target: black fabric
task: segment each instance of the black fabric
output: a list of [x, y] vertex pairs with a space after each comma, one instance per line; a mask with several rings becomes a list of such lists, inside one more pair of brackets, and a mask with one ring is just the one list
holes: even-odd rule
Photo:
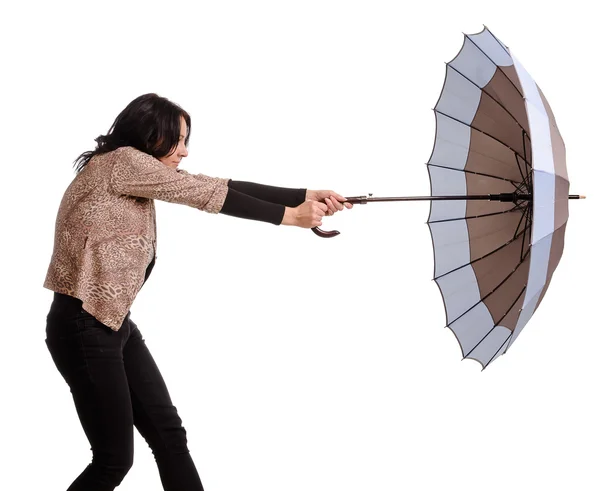
[[115, 332], [82, 309], [81, 300], [56, 292], [47, 317], [45, 342], [56, 367], [70, 388], [78, 417], [92, 449], [92, 461], [69, 487], [67, 491], [113, 491], [122, 481], [133, 464], [134, 448], [134, 425], [149, 445], [154, 455], [163, 490], [203, 491], [203, 486], [187, 445], [187, 433], [158, 367], [149, 350], [140, 331], [128, 312], [119, 330]]
[[240, 218], [262, 221], [278, 225], [282, 222], [285, 211], [285, 206], [281, 204], [277, 204], [259, 199], [249, 195], [239, 192], [232, 188], [229, 188], [226, 198], [220, 213]]
[[228, 192], [220, 213], [241, 218], [262, 221], [278, 225], [282, 222], [286, 206], [295, 207], [301, 204], [305, 199], [306, 189], [284, 188], [243, 181], [228, 180]]
[[286, 188], [260, 184], [252, 182], [231, 180], [227, 183], [230, 188], [240, 192], [268, 202], [279, 204], [290, 207], [294, 207], [298, 206], [304, 202], [307, 190], [306, 188]]
[[147, 267], [145, 274], [144, 284], [148, 279], [155, 264], [156, 257], [154, 257], [151, 262]]

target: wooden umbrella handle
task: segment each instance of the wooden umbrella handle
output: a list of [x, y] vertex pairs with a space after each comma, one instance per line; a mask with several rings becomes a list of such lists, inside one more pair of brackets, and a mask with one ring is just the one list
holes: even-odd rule
[[313, 227], [311, 230], [317, 235], [320, 237], [325, 238], [331, 238], [336, 236], [340, 234], [340, 232], [336, 230], [330, 231], [325, 231], [321, 229], [318, 227]]
[[[331, 238], [336, 236], [340, 234], [340, 232], [336, 230], [331, 231], [327, 231], [323, 230], [318, 227], [313, 227], [311, 230], [320, 237], [325, 238]], [[369, 198], [366, 196], [361, 196], [347, 197], [345, 202], [356, 204], [366, 204], [372, 195], [373, 194], [369, 194]]]

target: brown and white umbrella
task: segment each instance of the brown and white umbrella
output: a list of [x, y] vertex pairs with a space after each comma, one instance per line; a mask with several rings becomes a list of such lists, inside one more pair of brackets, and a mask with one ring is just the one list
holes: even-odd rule
[[[457, 338], [465, 358], [477, 360], [484, 368], [510, 347], [541, 302], [562, 254], [568, 213], [568, 199], [581, 197], [569, 193], [564, 144], [548, 101], [533, 79], [507, 47], [485, 27], [481, 33], [466, 36], [461, 51], [447, 66], [445, 83], [435, 108], [436, 122], [436, 139], [428, 165], [432, 196], [385, 198], [350, 197], [349, 202], [432, 200], [428, 222], [434, 246], [434, 278], [440, 289], [445, 305], [447, 325]], [[338, 233], [313, 229], [318, 235], [330, 237]]]

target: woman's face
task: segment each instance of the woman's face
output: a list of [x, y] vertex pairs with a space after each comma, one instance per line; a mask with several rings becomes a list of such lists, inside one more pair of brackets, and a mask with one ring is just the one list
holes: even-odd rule
[[174, 151], [170, 154], [164, 157], [159, 158], [160, 161], [167, 166], [176, 169], [182, 158], [186, 157], [189, 154], [185, 145], [185, 139], [187, 135], [187, 125], [184, 118], [181, 116], [180, 134], [178, 143]]

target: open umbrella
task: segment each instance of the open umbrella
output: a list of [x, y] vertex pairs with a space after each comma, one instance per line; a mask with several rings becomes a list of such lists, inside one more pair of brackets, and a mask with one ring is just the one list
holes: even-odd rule
[[[428, 165], [432, 196], [376, 198], [363, 196], [347, 199], [352, 203], [391, 201], [432, 200], [428, 222], [434, 247], [434, 278], [440, 289], [445, 305], [447, 326], [453, 331], [462, 349], [463, 357], [477, 360], [484, 368], [510, 347], [541, 302], [562, 254], [568, 213], [568, 200], [584, 197], [568, 194], [569, 189], [564, 144], [549, 104], [539, 87], [507, 47], [485, 27], [481, 33], [465, 36], [462, 49], [447, 66], [445, 83], [435, 108], [436, 132], [434, 147]], [[326, 232], [315, 227], [314, 232], [323, 237], [334, 237], [338, 231]]]

